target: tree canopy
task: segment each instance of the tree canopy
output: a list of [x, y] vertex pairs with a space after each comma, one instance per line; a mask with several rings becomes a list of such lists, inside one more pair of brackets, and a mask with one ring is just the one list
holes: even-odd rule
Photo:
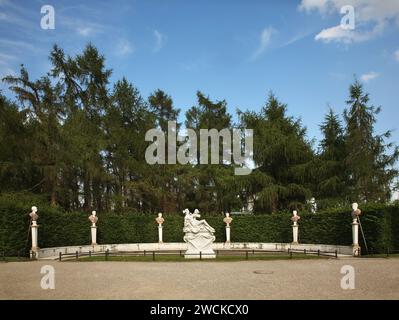
[[[31, 79], [25, 67], [21, 65], [20, 74], [2, 78], [14, 94], [15, 99], [10, 100], [0, 93], [0, 193], [30, 193], [44, 195], [50, 204], [69, 210], [127, 211], [176, 212], [188, 207], [211, 213], [238, 211], [251, 205], [258, 214], [304, 208], [311, 197], [329, 206], [351, 201], [368, 202], [385, 202], [390, 199], [398, 174], [395, 164], [399, 156], [398, 147], [389, 141], [391, 131], [380, 134], [375, 133], [375, 125], [380, 108], [369, 105], [369, 96], [357, 79], [350, 85], [347, 106], [342, 118], [330, 108], [320, 126], [322, 138], [316, 149], [308, 138], [302, 122], [288, 114], [288, 107], [271, 92], [260, 111], [237, 111], [238, 123], [234, 123], [225, 100], [215, 101], [203, 92], [197, 91], [197, 104], [186, 110], [183, 123], [179, 123], [180, 108], [175, 107], [172, 96], [158, 88], [147, 98], [142, 96], [138, 89], [125, 78], [110, 84], [111, 70], [106, 68], [105, 59], [92, 44], [88, 44], [81, 54], [70, 56], [55, 44], [50, 54], [51, 70], [36, 81]], [[227, 163], [221, 159], [218, 165], [201, 163], [199, 155], [194, 163], [170, 165], [148, 164], [144, 155], [149, 142], [145, 140], [145, 133], [152, 128], [161, 128], [167, 135], [168, 121], [177, 121], [178, 130], [184, 125], [198, 133], [200, 129], [249, 128], [254, 130], [253, 172], [246, 176], [234, 176], [234, 163]]]

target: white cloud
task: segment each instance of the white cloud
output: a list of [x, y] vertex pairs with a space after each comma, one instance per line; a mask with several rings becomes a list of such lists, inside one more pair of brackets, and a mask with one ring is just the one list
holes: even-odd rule
[[288, 46], [297, 42], [310, 35], [312, 33], [308, 32], [303, 32], [294, 36], [290, 39], [281, 45], [281, 47], [283, 47]]
[[77, 29], [76, 30], [79, 35], [86, 37], [92, 35], [94, 32], [93, 28], [89, 27], [77, 27]]
[[315, 36], [316, 41], [320, 40], [326, 43], [333, 42], [340, 42], [348, 44], [358, 42], [363, 42], [371, 39], [382, 32], [382, 25], [378, 24], [371, 31], [363, 32], [359, 32], [355, 30], [343, 29], [340, 25], [322, 30], [322, 31]]
[[131, 54], [135, 51], [134, 46], [127, 40], [120, 40], [116, 48], [116, 54], [120, 56], [125, 56]]
[[60, 25], [67, 27], [67, 28], [72, 30], [78, 34], [80, 36], [85, 37], [89, 37], [99, 33], [102, 33], [107, 29], [106, 26], [98, 23], [88, 21], [73, 17], [63, 16], [64, 17], [59, 17], [56, 21], [60, 23]]
[[399, 62], [399, 49], [395, 51], [394, 55], [396, 60]]
[[154, 50], [154, 52], [157, 52], [163, 48], [167, 40], [167, 36], [161, 33], [157, 30], [154, 30], [154, 34], [156, 42]]
[[272, 35], [277, 31], [271, 27], [269, 27], [264, 29], [263, 29], [262, 33], [261, 33], [259, 41], [260, 41], [258, 49], [253, 53], [251, 59], [254, 60], [256, 59], [263, 54], [269, 45], [270, 44]]
[[299, 6], [299, 9], [302, 10], [309, 12], [313, 10], [319, 10], [320, 12], [324, 12], [327, 8], [327, 0], [302, 0], [302, 1]]
[[339, 25], [322, 30], [314, 39], [326, 42], [338, 42], [349, 43], [365, 41], [369, 40], [381, 34], [389, 25], [396, 24], [395, 28], [399, 27], [399, 0], [335, 0], [302, 0], [298, 8], [302, 11], [310, 12], [317, 11], [322, 15], [329, 14], [337, 14], [337, 25], [343, 16], [339, 13], [343, 6], [350, 5], [354, 6], [355, 18], [355, 30], [339, 30]]
[[376, 72], [372, 71], [371, 72], [364, 74], [360, 76], [361, 81], [365, 82], [366, 83], [380, 76], [380, 74]]

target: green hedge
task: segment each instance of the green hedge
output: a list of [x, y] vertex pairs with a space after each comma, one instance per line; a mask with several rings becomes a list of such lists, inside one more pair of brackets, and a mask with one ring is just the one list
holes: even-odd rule
[[[51, 208], [43, 203], [33, 202], [38, 206], [39, 222], [39, 247], [49, 247], [90, 244], [90, 224], [87, 213], [81, 212], [65, 212], [58, 208]], [[157, 242], [157, 226], [154, 214], [146, 214], [128, 213], [121, 215], [114, 213], [100, 213], [98, 224], [98, 243], [140, 243]], [[300, 213], [299, 242], [304, 243], [313, 243], [343, 245], [350, 245], [352, 241], [351, 236], [351, 221], [350, 210], [335, 209], [331, 211], [320, 212], [316, 214]], [[286, 243], [292, 241], [290, 213], [280, 213], [271, 215], [235, 216], [232, 223], [231, 236], [233, 242], [277, 242]], [[27, 203], [22, 200], [4, 197], [0, 197], [0, 213], [1, 217], [0, 236], [0, 250], [7, 255], [15, 255], [19, 252], [27, 254], [31, 245], [29, 231], [29, 216], [31, 200]], [[388, 248], [392, 249], [399, 249], [399, 204], [390, 206], [376, 205], [361, 208], [363, 213], [361, 219], [368, 246], [375, 252], [383, 252]], [[164, 214], [164, 242], [182, 242], [183, 214]], [[210, 216], [202, 215], [216, 230], [216, 241], [221, 242], [225, 241], [225, 236], [223, 216]], [[360, 237], [360, 245], [364, 248], [362, 237]]]

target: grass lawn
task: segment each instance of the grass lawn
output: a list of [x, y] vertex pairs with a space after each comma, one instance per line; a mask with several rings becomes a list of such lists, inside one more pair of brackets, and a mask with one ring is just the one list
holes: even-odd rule
[[[291, 259], [290, 256], [285, 254], [269, 254], [267, 255], [249, 255], [247, 260], [283, 260], [314, 259], [324, 259], [329, 257], [319, 257], [314, 255], [294, 254]], [[115, 256], [111, 255], [108, 257], [108, 261], [113, 261], [132, 262], [136, 261], [145, 262], [153, 262], [153, 258], [152, 255], [142, 256], [132, 256], [128, 255], [124, 256]], [[184, 256], [168, 254], [159, 254], [155, 256], [155, 262], [175, 262], [179, 261], [184, 262], [188, 262], [199, 261], [199, 259], [185, 259]], [[214, 259], [203, 259], [202, 262], [215, 262], [238, 261], [246, 261], [245, 255], [219, 255]], [[99, 256], [82, 257], [77, 260], [79, 261], [87, 262], [96, 261], [105, 261], [104, 255]], [[77, 261], [72, 259], [68, 261]]]
[[30, 258], [26, 257], [1, 257], [0, 259], [0, 263], [3, 262], [25, 262], [30, 261]]

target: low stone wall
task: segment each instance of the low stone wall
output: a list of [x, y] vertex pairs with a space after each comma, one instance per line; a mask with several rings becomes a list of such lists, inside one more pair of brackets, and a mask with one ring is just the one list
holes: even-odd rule
[[[81, 253], [98, 252], [104, 252], [108, 249], [111, 252], [147, 251], [174, 250], [187, 250], [187, 245], [184, 241], [180, 243], [142, 243], [120, 244], [89, 245], [79, 246], [56, 247], [52, 248], [43, 248], [38, 250], [37, 255], [37, 259], [55, 259], [59, 257], [59, 253], [66, 254], [73, 254], [77, 252]], [[221, 243], [213, 243], [213, 250], [232, 249], [247, 249], [275, 251], [288, 251], [288, 249], [314, 251], [329, 252], [333, 253], [336, 249], [339, 256], [351, 256], [353, 252], [352, 246], [343, 246], [319, 244], [304, 244], [274, 243], [234, 242], [229, 244]]]

